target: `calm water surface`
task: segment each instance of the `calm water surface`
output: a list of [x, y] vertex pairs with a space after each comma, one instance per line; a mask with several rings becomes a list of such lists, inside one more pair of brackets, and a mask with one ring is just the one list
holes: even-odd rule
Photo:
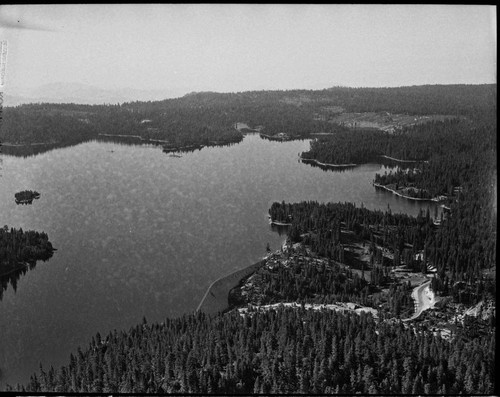
[[[207, 148], [175, 158], [165, 154], [156, 146], [127, 146], [114, 143], [90, 142], [26, 158], [3, 156], [0, 173], [0, 225], [47, 232], [50, 240], [58, 250], [49, 262], [42, 262], [19, 279], [16, 291], [9, 285], [0, 302], [0, 390], [7, 384], [26, 383], [42, 362], [45, 368], [69, 363], [69, 354], [79, 346], [85, 347], [97, 332], [105, 335], [114, 329], [128, 329], [146, 317], [149, 322], [160, 322], [168, 316], [177, 316], [194, 310], [211, 282], [223, 275], [253, 263], [264, 255], [267, 243], [277, 250], [285, 238], [272, 231], [267, 219], [267, 211], [273, 201], [294, 202], [304, 200], [353, 202], [371, 209], [387, 209], [388, 203], [393, 211], [415, 214], [430, 204], [408, 201], [371, 186], [375, 173], [385, 171], [381, 164], [367, 164], [345, 172], [324, 171], [298, 162], [297, 154], [309, 148], [309, 141], [275, 142], [261, 140], [258, 135], [247, 135], [242, 143], [228, 147]], [[14, 193], [26, 189], [41, 191], [41, 198], [28, 206], [15, 205]]]

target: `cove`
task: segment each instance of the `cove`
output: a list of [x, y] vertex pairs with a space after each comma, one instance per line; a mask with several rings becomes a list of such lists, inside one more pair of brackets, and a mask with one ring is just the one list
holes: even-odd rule
[[[255, 263], [265, 255], [267, 242], [274, 251], [281, 246], [286, 236], [276, 232], [269, 223], [267, 212], [273, 201], [295, 202], [304, 200], [353, 202], [371, 209], [391, 210], [416, 215], [420, 210], [430, 208], [432, 215], [437, 205], [407, 200], [371, 186], [376, 172], [384, 174], [385, 166], [373, 163], [341, 171], [327, 171], [300, 162], [297, 154], [309, 149], [309, 140], [281, 142], [264, 140], [256, 134], [248, 134], [241, 143], [222, 147], [208, 147], [176, 157], [168, 156], [160, 147], [151, 145], [136, 146], [107, 142], [93, 141], [24, 158], [2, 154], [0, 200], [1, 225], [46, 232], [57, 251], [48, 262], [38, 264], [19, 278], [15, 292], [11, 285], [4, 291], [0, 306], [0, 390], [7, 384], [26, 383], [42, 362], [46, 370], [69, 362], [69, 354], [81, 346], [86, 346], [98, 331], [103, 336], [115, 329], [127, 329], [141, 322], [143, 317], [153, 323], [194, 311], [211, 283], [220, 277]], [[18, 206], [13, 199], [13, 193], [28, 189], [40, 191], [44, 199], [31, 206]]]

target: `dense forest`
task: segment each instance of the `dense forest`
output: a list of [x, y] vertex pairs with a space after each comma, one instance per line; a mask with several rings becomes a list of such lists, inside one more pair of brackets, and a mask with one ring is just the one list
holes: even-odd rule
[[496, 169], [496, 122], [491, 119], [489, 124], [484, 123], [480, 126], [472, 125], [470, 121], [457, 119], [442, 122], [428, 123], [407, 128], [401, 132], [392, 133], [369, 130], [353, 131], [316, 139], [311, 142], [311, 149], [301, 154], [303, 159], [312, 159], [331, 164], [359, 164], [377, 160], [382, 155], [404, 160], [413, 160], [417, 163], [410, 165], [400, 164], [400, 169], [387, 175], [376, 175], [375, 182], [383, 185], [396, 184], [403, 186], [415, 186], [428, 192], [428, 198], [440, 195], [453, 195], [453, 188], [466, 185], [487, 168]]
[[[95, 125], [82, 121], [83, 114], [87, 114], [82, 110], [77, 110], [84, 105], [75, 105], [75, 109], [67, 110], [59, 109], [60, 105], [49, 104], [43, 105], [32, 104], [13, 107], [6, 107], [2, 109], [2, 121], [0, 125], [0, 140], [5, 144], [13, 144], [17, 145], [26, 144], [64, 144], [81, 142], [92, 138], [97, 135], [97, 130]], [[4, 149], [9, 146], [5, 145]]]
[[[496, 301], [496, 282], [490, 273], [496, 269], [496, 85], [452, 85], [370, 89], [337, 87], [318, 91], [299, 90], [234, 93], [193, 93], [177, 99], [103, 106], [71, 105], [27, 105], [6, 110], [0, 139], [12, 143], [54, 142], [93, 139], [100, 133], [133, 136], [179, 146], [233, 142], [243, 138], [233, 123], [243, 122], [269, 136], [282, 132], [293, 138], [311, 137], [314, 133], [327, 134], [311, 141], [311, 149], [301, 157], [334, 164], [364, 163], [383, 155], [415, 163], [401, 163], [386, 175], [377, 175], [374, 182], [387, 186], [415, 188], [415, 195], [446, 196], [449, 210], [437, 223], [427, 211], [415, 217], [386, 211], [373, 211], [348, 203], [320, 203], [313, 201], [294, 203], [274, 202], [268, 212], [272, 220], [288, 224], [288, 244], [294, 248], [280, 254], [288, 265], [259, 269], [252, 277], [252, 293], [230, 295], [234, 309], [212, 316], [196, 313], [154, 324], [142, 323], [127, 331], [114, 331], [103, 337], [97, 334], [88, 346], [70, 355], [68, 364], [58, 369], [44, 367], [24, 385], [16, 385], [15, 390], [32, 392], [163, 393], [288, 393], [473, 394], [492, 394], [495, 390], [495, 321], [465, 316], [462, 322], [455, 321], [450, 339], [417, 322], [402, 322], [412, 311], [411, 285], [393, 282], [389, 272], [400, 266], [425, 275], [430, 267], [435, 269], [430, 286], [442, 302], [471, 306], [486, 300]], [[375, 129], [353, 128], [334, 122], [337, 112], [388, 112], [416, 115], [450, 115], [447, 119], [405, 126], [390, 132]], [[41, 247], [51, 247], [45, 234], [26, 236], [26, 232], [4, 229], [0, 231], [2, 265], [35, 259], [29, 255], [46, 255]], [[335, 302], [354, 302], [377, 309], [380, 315], [305, 309], [305, 305]], [[250, 306], [294, 301], [304, 305], [298, 308], [261, 309]], [[366, 261], [361, 261], [353, 246], [366, 253]], [[22, 129], [14, 120], [25, 120]], [[246, 313], [237, 309], [246, 305]]]
[[[335, 87], [323, 90], [257, 91], [233, 93], [221, 93], [205, 92], [188, 94], [180, 98], [159, 101], [133, 102], [114, 105], [42, 104], [23, 105], [3, 108], [3, 122], [0, 128], [0, 142], [17, 145], [50, 144], [67, 145], [97, 138], [99, 134], [133, 136], [148, 142], [156, 142], [178, 147], [193, 145], [211, 145], [241, 141], [243, 135], [234, 129], [235, 122], [244, 122], [252, 128], [259, 127], [262, 133], [270, 136], [283, 132], [293, 139], [310, 137], [314, 133], [339, 134], [339, 140], [344, 141], [349, 128], [335, 122], [336, 109], [347, 112], [373, 112], [388, 111], [409, 114], [445, 114], [456, 117], [492, 117], [485, 107], [496, 100], [496, 85], [473, 85], [437, 86], [408, 87], [380, 89]], [[407, 147], [409, 157], [420, 159], [426, 157], [427, 152], [421, 143], [419, 151], [414, 152], [413, 145]], [[352, 157], [356, 158], [369, 155], [368, 149], [351, 147]], [[394, 154], [406, 150], [397, 142]], [[375, 132], [370, 132], [366, 139], [378, 140], [378, 135], [370, 136]]]
[[256, 291], [245, 291], [245, 297], [235, 291], [229, 297], [231, 306], [238, 306], [250, 304], [255, 305], [264, 305], [279, 302], [317, 303], [356, 302], [362, 305], [370, 304], [367, 297], [370, 287], [367, 281], [343, 266], [332, 261], [316, 263], [305, 259], [288, 252], [288, 267], [278, 266], [271, 269], [264, 267], [257, 270], [252, 276], [252, 285], [256, 287]]
[[0, 229], [0, 274], [5, 274], [17, 268], [20, 264], [33, 263], [39, 260], [47, 261], [52, 256], [54, 249], [51, 244], [46, 233], [33, 231], [24, 231], [20, 229], [9, 228], [6, 226]]
[[300, 304], [322, 305], [343, 302], [373, 308], [379, 318], [387, 319], [411, 317], [415, 304], [411, 298], [411, 287], [409, 283], [398, 283], [390, 281], [389, 266], [379, 266], [382, 262], [381, 251], [372, 244], [372, 258], [376, 261], [358, 270], [346, 263], [352, 263], [347, 252], [340, 262], [318, 256], [310, 252], [310, 246], [301, 244], [295, 247], [288, 246], [286, 250], [279, 254], [275, 253], [267, 261], [268, 265], [260, 268], [254, 273], [241, 281], [239, 286], [230, 291], [228, 299], [230, 307], [260, 306], [270, 304], [294, 302]]
[[492, 394], [495, 381], [494, 366], [495, 339], [494, 334], [471, 339], [461, 331], [452, 343], [419, 328], [411, 329], [400, 323], [377, 323], [371, 315], [343, 314], [327, 310], [280, 309], [267, 311], [256, 311], [241, 315], [237, 312], [210, 317], [200, 313], [149, 325], [146, 321], [127, 332], [111, 332], [106, 336], [96, 335], [89, 346], [70, 355], [69, 364], [58, 369], [41, 367], [39, 374], [32, 376], [30, 382], [19, 390], [34, 392], [165, 393], [237, 394], [242, 393], [329, 393], [436, 394]]
[[[405, 193], [410, 196], [428, 198], [443, 195], [451, 209], [449, 215], [435, 231], [426, 235], [423, 248], [427, 260], [438, 269], [438, 276], [433, 281], [433, 288], [439, 292], [451, 293], [455, 299], [465, 302], [476, 302], [484, 297], [484, 291], [495, 294], [495, 282], [484, 278], [484, 271], [494, 269], [496, 262], [496, 186], [497, 180], [496, 139], [496, 100], [485, 93], [483, 97], [477, 99], [477, 103], [462, 114], [467, 116], [456, 119], [412, 126], [394, 133], [360, 130], [317, 139], [312, 142], [310, 151], [301, 155], [306, 158], [314, 158], [324, 162], [341, 163], [356, 161], [361, 163], [373, 160], [375, 156], [386, 155], [404, 160], [427, 160], [409, 165], [403, 165], [385, 175], [376, 175], [374, 182], [395, 189], [406, 188]], [[449, 110], [449, 102], [435, 106], [437, 112]], [[292, 226], [291, 237], [308, 229], [307, 225], [296, 232], [297, 226]], [[462, 97], [458, 95], [455, 100]]]
[[2, 286], [0, 293], [0, 300], [4, 291], [11, 283], [16, 290], [17, 282], [21, 274], [24, 274], [28, 268], [33, 269], [39, 260], [46, 261], [51, 258], [55, 249], [52, 246], [46, 233], [33, 231], [24, 231], [20, 229], [9, 228], [5, 225], [0, 231], [0, 274]]
[[[299, 242], [309, 247], [314, 253], [337, 262], [336, 266], [331, 267], [327, 270], [316, 267], [309, 269], [303, 265], [278, 270], [274, 276], [265, 270], [258, 287], [268, 295], [285, 297], [276, 301], [290, 301], [296, 299], [300, 301], [328, 303], [347, 300], [378, 308], [382, 300], [390, 302], [389, 315], [397, 316], [411, 304], [409, 298], [410, 290], [391, 282], [388, 276], [391, 268], [403, 265], [409, 270], [426, 273], [429, 266], [437, 267], [438, 272], [432, 280], [432, 286], [435, 292], [444, 296], [451, 296], [456, 303], [475, 304], [486, 299], [496, 299], [496, 282], [482, 273], [494, 267], [494, 261], [468, 268], [458, 262], [443, 263], [443, 251], [447, 250], [460, 257], [476, 257], [487, 247], [494, 249], [494, 236], [490, 236], [480, 244], [474, 246], [474, 252], [465, 249], [448, 231], [450, 221], [445, 220], [443, 225], [436, 226], [428, 213], [414, 217], [389, 212], [372, 211], [347, 203], [329, 203], [305, 202], [295, 204], [273, 203], [269, 212], [273, 220], [291, 222], [288, 235], [292, 243]], [[369, 285], [362, 280], [365, 287], [353, 294], [349, 288], [353, 276], [348, 278], [349, 282], [338, 285], [338, 281], [346, 277], [333, 277], [337, 282], [324, 284], [338, 268], [338, 263], [371, 272]], [[354, 239], [364, 246], [369, 246], [369, 263], [360, 262], [347, 247]], [[376, 293], [389, 284], [389, 297]], [[300, 272], [307, 272], [307, 277], [304, 282]], [[492, 258], [495, 252], [490, 251], [485, 257]], [[383, 255], [384, 251], [390, 254], [389, 258]]]
[[[482, 275], [484, 271], [494, 268], [496, 263], [496, 219], [490, 215], [486, 217], [484, 211], [492, 211], [492, 202], [489, 208], [481, 211], [479, 206], [473, 214], [467, 206], [472, 204], [464, 193], [461, 202], [452, 208], [451, 215], [438, 226], [435, 225], [428, 212], [415, 218], [407, 215], [357, 208], [354, 204], [305, 202], [295, 204], [273, 203], [269, 212], [273, 220], [292, 222], [288, 235], [292, 242], [303, 242], [319, 255], [352, 265], [342, 243], [345, 236], [341, 231], [341, 225], [366, 240], [388, 248], [394, 255], [393, 261], [377, 260], [378, 250], [371, 248], [371, 263], [377, 263], [381, 265], [397, 266], [403, 263], [414, 270], [423, 269], [422, 264], [429, 264], [437, 268], [437, 277], [433, 279], [433, 288], [438, 292], [450, 294], [459, 302], [474, 304], [486, 298], [494, 297], [496, 293], [495, 281]], [[422, 251], [423, 259], [417, 259], [417, 254]]]
[[414, 217], [404, 214], [394, 214], [389, 211], [372, 211], [362, 207], [357, 207], [352, 203], [332, 203], [304, 202], [292, 204], [274, 202], [271, 207], [269, 213], [272, 219], [280, 221], [288, 220], [292, 222], [288, 235], [292, 242], [304, 241], [315, 252], [322, 256], [340, 260], [343, 254], [342, 244], [344, 235], [341, 231], [341, 227], [351, 230], [354, 234], [395, 250], [401, 250], [410, 245], [411, 257], [424, 248], [427, 241], [434, 232], [435, 228], [428, 212], [426, 214], [420, 213], [418, 217]]

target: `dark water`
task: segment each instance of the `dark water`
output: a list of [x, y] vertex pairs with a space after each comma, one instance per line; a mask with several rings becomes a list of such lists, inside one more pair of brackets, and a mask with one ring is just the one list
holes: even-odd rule
[[[58, 250], [47, 263], [40, 262], [17, 281], [17, 292], [9, 285], [0, 302], [0, 390], [8, 383], [26, 382], [42, 361], [45, 367], [65, 365], [78, 346], [87, 346], [92, 336], [99, 332], [103, 335], [114, 329], [127, 329], [141, 321], [144, 316], [151, 322], [193, 311], [211, 282], [221, 276], [255, 262], [266, 254], [266, 244], [277, 250], [286, 236], [272, 231], [267, 219], [267, 211], [273, 201], [351, 201], [372, 209], [386, 209], [389, 204], [393, 212], [416, 213], [430, 204], [412, 202], [376, 189], [371, 185], [375, 172], [384, 172], [380, 164], [368, 164], [343, 172], [324, 171], [298, 162], [297, 154], [309, 148], [309, 141], [273, 142], [260, 139], [258, 135], [247, 135], [242, 143], [228, 147], [207, 148], [175, 158], [152, 146], [127, 146], [114, 143], [91, 142], [26, 158], [3, 156], [0, 173], [0, 225], [47, 232], [52, 243]], [[19, 206], [15, 204], [14, 193], [26, 189], [37, 190], [42, 196], [31, 205]]]

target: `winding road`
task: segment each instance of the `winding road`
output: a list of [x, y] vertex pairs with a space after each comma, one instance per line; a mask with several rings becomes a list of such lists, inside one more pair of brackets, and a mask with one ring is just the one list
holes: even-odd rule
[[428, 309], [433, 307], [435, 303], [434, 293], [429, 288], [431, 281], [429, 280], [418, 286], [414, 288], [411, 295], [415, 302], [415, 313], [410, 317], [401, 321], [410, 321], [415, 319], [424, 311]]

